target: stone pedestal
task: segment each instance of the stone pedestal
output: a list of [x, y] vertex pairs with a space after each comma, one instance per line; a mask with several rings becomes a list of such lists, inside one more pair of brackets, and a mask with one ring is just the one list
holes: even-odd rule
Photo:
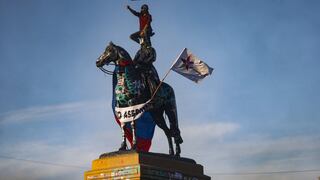
[[196, 163], [194, 160], [186, 158], [178, 158], [170, 156], [165, 154], [153, 153], [145, 153], [133, 151], [119, 151], [117, 152], [107, 153], [100, 156], [100, 158], [93, 161], [92, 164], [92, 170], [85, 172], [84, 177], [85, 180], [114, 180], [118, 179], [143, 180], [169, 180], [167, 179], [176, 180], [210, 180], [211, 178], [203, 174], [203, 166]]

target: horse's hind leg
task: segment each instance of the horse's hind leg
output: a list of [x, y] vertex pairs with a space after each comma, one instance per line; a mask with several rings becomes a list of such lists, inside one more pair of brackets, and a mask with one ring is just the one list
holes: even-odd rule
[[163, 116], [163, 111], [159, 112], [160, 111], [156, 112], [154, 111], [151, 113], [153, 118], [155, 121], [155, 122], [159, 128], [161, 128], [164, 132], [167, 138], [169, 147], [169, 155], [174, 155], [173, 145], [172, 138], [170, 131], [170, 130], [167, 125]]
[[119, 149], [119, 151], [122, 151], [127, 150], [126, 138], [125, 133], [125, 129], [124, 131], [125, 125], [125, 123], [121, 122], [120, 126], [121, 124], [122, 137], [122, 141], [121, 145]]
[[174, 141], [176, 145], [176, 156], [180, 156], [181, 151], [180, 144], [184, 143], [183, 142], [183, 139], [182, 139], [178, 125], [178, 121], [176, 108], [175, 104], [171, 104], [165, 107], [165, 112], [168, 117], [170, 124], [170, 128], [171, 134], [174, 139]]
[[166, 107], [165, 108], [165, 112], [168, 117], [170, 125], [170, 129], [173, 137], [174, 137], [177, 142], [177, 143], [182, 144], [183, 142], [178, 125], [178, 121], [176, 107], [171, 105]]

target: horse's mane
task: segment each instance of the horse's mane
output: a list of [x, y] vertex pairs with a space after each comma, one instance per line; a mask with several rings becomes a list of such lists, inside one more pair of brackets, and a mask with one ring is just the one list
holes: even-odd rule
[[119, 56], [123, 58], [124, 59], [132, 61], [132, 59], [128, 52], [126, 50], [120, 46], [115, 45], [115, 46], [118, 50]]

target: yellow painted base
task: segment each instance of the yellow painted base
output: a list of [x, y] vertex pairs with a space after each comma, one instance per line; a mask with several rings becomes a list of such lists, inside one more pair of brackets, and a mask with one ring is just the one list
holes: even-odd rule
[[195, 162], [194, 160], [185, 158], [176, 158], [168, 155], [155, 153], [144, 153], [132, 151], [121, 151], [101, 155], [99, 159], [94, 160], [92, 163], [92, 170], [85, 172], [84, 177], [85, 180], [116, 180], [120, 179], [141, 180], [147, 180], [151, 179], [164, 180], [170, 179], [175, 180], [210, 180], [211, 178], [203, 174], [203, 167]]

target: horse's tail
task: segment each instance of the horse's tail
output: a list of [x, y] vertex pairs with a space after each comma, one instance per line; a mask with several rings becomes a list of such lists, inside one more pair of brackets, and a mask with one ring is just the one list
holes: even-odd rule
[[181, 137], [179, 128], [178, 123], [177, 107], [176, 105], [175, 94], [173, 88], [169, 85], [163, 82], [162, 87], [163, 85], [162, 89], [166, 92], [166, 98], [164, 102], [164, 107], [165, 113], [168, 117], [170, 125], [170, 129], [172, 136], [173, 137], [174, 137], [176, 143], [181, 144], [183, 141]]

